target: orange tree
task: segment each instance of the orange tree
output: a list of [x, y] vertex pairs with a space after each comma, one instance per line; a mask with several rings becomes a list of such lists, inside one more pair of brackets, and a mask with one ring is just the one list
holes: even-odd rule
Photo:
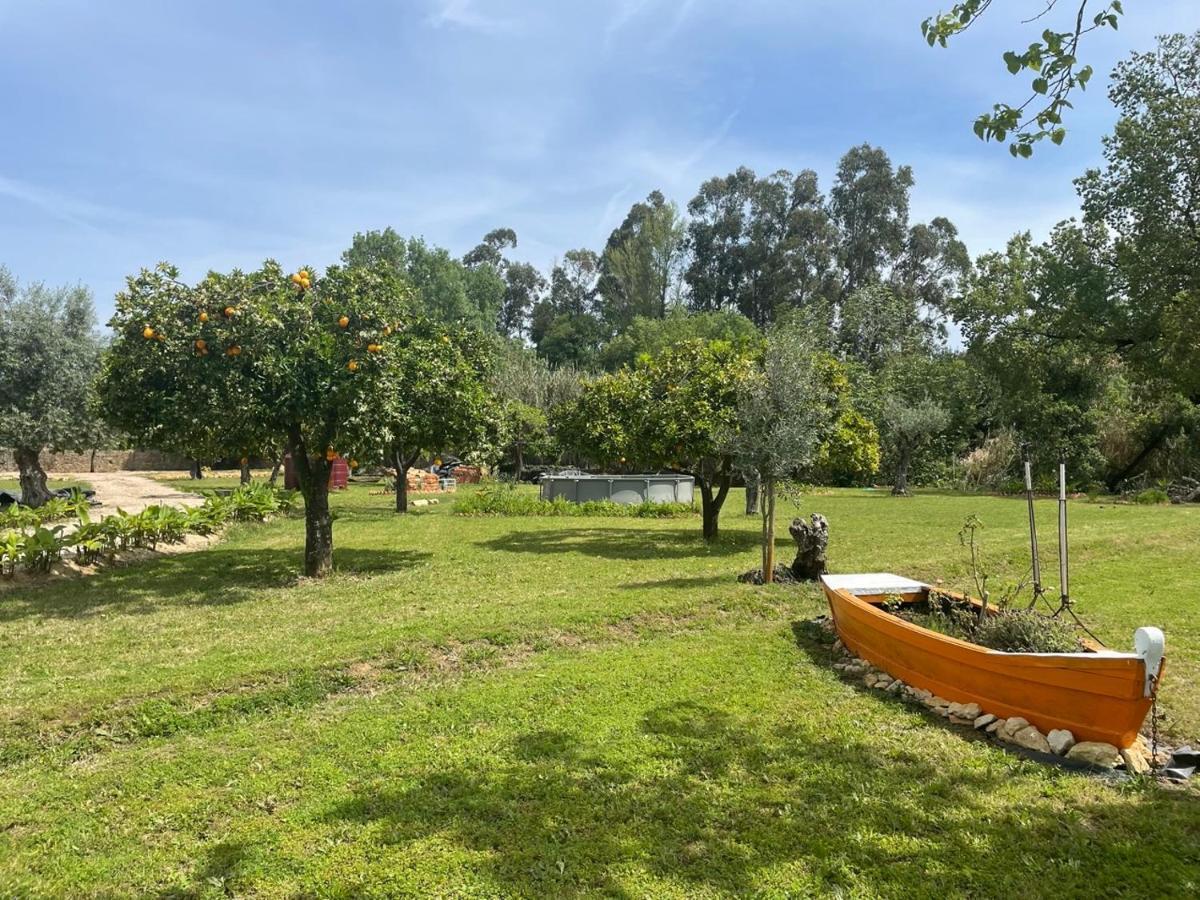
[[374, 412], [381, 423], [371, 446], [363, 448], [362, 456], [382, 460], [396, 471], [395, 510], [400, 513], [407, 512], [407, 472], [423, 454], [453, 450], [464, 457], [482, 460], [491, 457], [498, 438], [499, 407], [489, 385], [492, 362], [491, 341], [478, 330], [462, 326], [454, 327], [411, 316], [386, 342], [380, 388]]
[[647, 468], [668, 469], [692, 475], [702, 496], [703, 537], [711, 540], [717, 536], [719, 515], [731, 484], [733, 469], [730, 440], [737, 430], [738, 387], [754, 370], [753, 356], [725, 341], [688, 341], [637, 361], [634, 366], [588, 382], [579, 397], [555, 411], [556, 438], [564, 447], [600, 464], [633, 462]]
[[246, 453], [280, 435], [291, 453], [305, 503], [306, 533], [304, 571], [308, 576], [321, 577], [332, 568], [332, 523], [328, 495], [329, 472], [337, 452], [352, 454], [357, 447], [370, 446], [381, 429], [379, 398], [390, 354], [404, 351], [397, 341], [404, 329], [409, 290], [399, 276], [385, 268], [330, 268], [319, 278], [303, 269], [289, 276], [276, 262], [268, 261], [255, 272], [211, 273], [194, 287], [179, 282], [177, 269], [165, 264], [129, 278], [110, 324], [115, 336], [105, 358], [99, 389], [103, 407], [110, 421], [146, 443], [157, 446], [220, 446]]

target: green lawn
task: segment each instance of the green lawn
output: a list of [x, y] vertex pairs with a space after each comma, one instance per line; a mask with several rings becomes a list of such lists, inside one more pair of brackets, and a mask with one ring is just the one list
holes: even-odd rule
[[[48, 476], [47, 485], [50, 490], [75, 487], [82, 489], [89, 489], [91, 485], [86, 480], [75, 477], [69, 478], [62, 478], [54, 476]], [[16, 493], [21, 489], [18, 479], [12, 478], [0, 478], [0, 490]]]
[[[336, 576], [320, 584], [297, 579], [304, 525], [297, 519], [236, 528], [216, 547], [53, 587], [0, 594], [0, 895], [334, 896], [791, 895], [1058, 895], [1195, 894], [1200, 888], [1200, 791], [1104, 781], [1026, 762], [913, 709], [835, 678], [826, 650], [792, 628], [824, 605], [814, 588], [739, 586], [732, 577], [755, 564], [757, 525], [731, 496], [715, 547], [699, 540], [699, 519], [461, 519], [446, 504], [395, 518], [386, 498], [357, 486], [336, 498]], [[1138, 624], [1163, 625], [1170, 655], [1163, 701], [1174, 737], [1200, 738], [1200, 625], [1195, 622], [1200, 509], [1072, 503], [1073, 585], [1081, 611], [1106, 642], [1124, 649]], [[1006, 499], [929, 494], [898, 501], [881, 492], [844, 491], [805, 498], [802, 508], [829, 516], [833, 570], [887, 570], [960, 584], [966, 568], [956, 532], [971, 511], [983, 518], [985, 548], [1002, 573], [1025, 566], [1024, 503]], [[1053, 536], [1054, 504], [1040, 505], [1042, 534]]]

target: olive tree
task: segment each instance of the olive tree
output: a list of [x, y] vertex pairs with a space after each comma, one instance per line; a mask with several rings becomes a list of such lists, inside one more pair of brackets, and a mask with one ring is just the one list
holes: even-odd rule
[[23, 504], [38, 507], [51, 498], [39, 456], [43, 450], [86, 450], [96, 433], [95, 418], [90, 400], [91, 384], [97, 369], [101, 344], [95, 328], [95, 316], [90, 292], [84, 287], [49, 288], [39, 283], [21, 286], [7, 269], [0, 266], [0, 446], [12, 448], [18, 470]]
[[233, 448], [281, 434], [294, 462], [305, 504], [306, 533], [304, 572], [318, 578], [331, 571], [333, 542], [328, 486], [332, 463], [337, 456], [371, 444], [382, 429], [379, 398], [386, 387], [390, 355], [405, 352], [402, 340], [410, 290], [393, 268], [386, 266], [330, 267], [320, 278], [303, 269], [289, 277], [275, 261], [268, 261], [255, 272], [211, 273], [196, 285], [183, 284], [175, 267], [165, 264], [130, 277], [116, 301], [113, 344], [106, 354], [100, 390], [107, 416], [115, 424], [149, 445], [203, 438]]
[[892, 444], [897, 462], [896, 476], [892, 491], [894, 495], [908, 495], [908, 473], [914, 454], [928, 441], [945, 430], [950, 423], [950, 415], [946, 409], [928, 397], [913, 401], [894, 394], [884, 402], [882, 416], [885, 427], [886, 439]]
[[774, 559], [776, 494], [779, 483], [811, 467], [815, 462], [821, 441], [833, 418], [833, 394], [825, 377], [816, 344], [802, 327], [779, 325], [770, 330], [760, 368], [741, 380], [737, 387], [736, 426], [729, 435], [727, 446], [737, 468], [752, 478], [757, 488], [762, 525], [762, 573], [764, 584], [774, 581]]

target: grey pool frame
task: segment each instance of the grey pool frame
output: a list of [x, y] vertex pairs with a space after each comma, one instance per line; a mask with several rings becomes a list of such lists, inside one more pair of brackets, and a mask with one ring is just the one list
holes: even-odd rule
[[694, 495], [694, 480], [693, 476], [664, 474], [610, 475], [544, 475], [540, 482], [540, 497], [549, 500], [560, 498], [577, 503], [592, 501], [609, 501], [622, 504], [637, 504], [647, 501], [659, 503], [674, 502], [692, 504]]

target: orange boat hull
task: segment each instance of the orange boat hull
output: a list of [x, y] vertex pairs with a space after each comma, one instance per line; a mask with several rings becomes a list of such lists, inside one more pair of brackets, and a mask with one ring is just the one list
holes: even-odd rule
[[[856, 655], [911, 686], [925, 689], [951, 702], [977, 703], [984, 711], [1004, 718], [1023, 717], [1045, 734], [1054, 729], [1069, 729], [1078, 741], [1101, 741], [1124, 749], [1134, 742], [1153, 702], [1146, 694], [1144, 661], [1135, 655], [1110, 653], [1036, 654], [998, 652], [934, 632], [888, 614], [877, 607], [885, 595], [859, 595], [823, 584], [839, 637]], [[918, 600], [919, 595], [905, 594], [901, 599]]]

